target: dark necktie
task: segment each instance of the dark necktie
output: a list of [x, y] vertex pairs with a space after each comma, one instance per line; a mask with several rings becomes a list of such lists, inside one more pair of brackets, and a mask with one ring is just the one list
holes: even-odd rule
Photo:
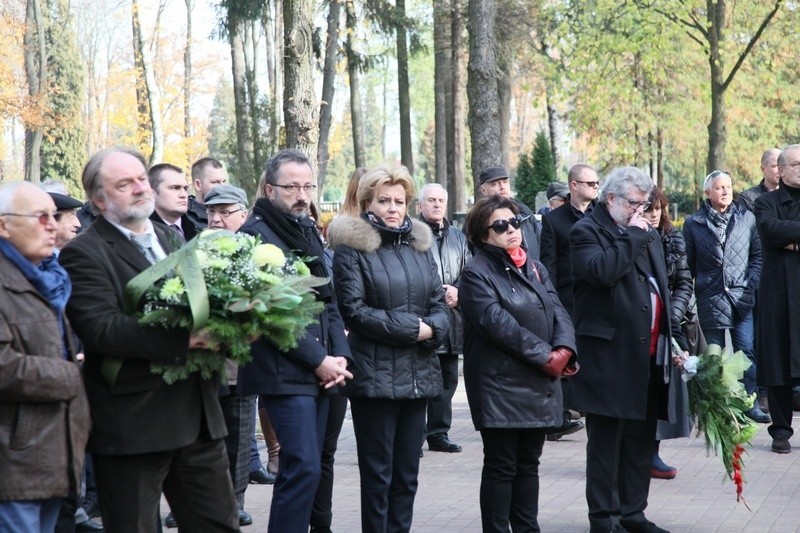
[[130, 239], [140, 250], [148, 261], [153, 265], [158, 259], [152, 247], [152, 234], [146, 233], [141, 235], [131, 234]]

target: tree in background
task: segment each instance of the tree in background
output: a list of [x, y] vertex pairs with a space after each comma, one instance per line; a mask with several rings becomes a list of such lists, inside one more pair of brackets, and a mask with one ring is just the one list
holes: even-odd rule
[[519, 159], [514, 186], [516, 198], [532, 208], [535, 206], [537, 193], [546, 190], [547, 186], [556, 180], [556, 174], [549, 140], [544, 131], [540, 130], [537, 134], [534, 145], [530, 154], [522, 154]]

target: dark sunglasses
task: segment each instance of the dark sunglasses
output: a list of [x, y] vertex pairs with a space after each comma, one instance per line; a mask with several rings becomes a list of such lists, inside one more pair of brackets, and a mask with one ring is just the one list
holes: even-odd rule
[[517, 215], [508, 219], [498, 219], [493, 222], [487, 229], [492, 228], [496, 233], [501, 234], [507, 232], [509, 225], [515, 229], [519, 229], [523, 221], [519, 215]]

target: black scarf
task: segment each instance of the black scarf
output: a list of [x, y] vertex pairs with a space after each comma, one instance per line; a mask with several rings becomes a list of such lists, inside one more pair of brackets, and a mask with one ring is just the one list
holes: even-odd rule
[[[276, 208], [268, 198], [258, 198], [253, 209], [254, 213], [261, 216], [264, 221], [290, 249], [302, 258], [313, 276], [325, 278], [330, 278], [330, 273], [325, 265], [323, 244], [315, 225], [314, 221], [307, 217], [296, 218]], [[316, 287], [318, 301], [331, 302], [333, 297], [333, 290], [330, 280], [326, 285]]]

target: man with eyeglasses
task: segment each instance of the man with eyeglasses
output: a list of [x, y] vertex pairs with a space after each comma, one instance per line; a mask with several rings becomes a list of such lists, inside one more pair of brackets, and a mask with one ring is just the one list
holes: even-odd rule
[[[27, 181], [0, 185], [0, 329], [0, 421], [0, 476], [0, 531], [54, 531], [64, 499], [75, 495], [79, 488], [90, 424], [89, 406], [76, 357], [76, 346], [64, 310], [71, 293], [71, 281], [54, 254], [58, 227], [56, 205], [49, 194]], [[75, 527], [74, 518], [70, 515], [71, 528]]]
[[223, 229], [235, 232], [241, 228], [247, 218], [247, 196], [244, 190], [229, 184], [222, 184], [215, 187], [206, 195], [204, 204], [206, 208], [209, 229]]
[[800, 307], [800, 192], [800, 143], [785, 147], [778, 159], [780, 174], [780, 187], [776, 190], [761, 196], [755, 201], [754, 210], [758, 230], [763, 248], [763, 266], [758, 296], [757, 331], [758, 354], [758, 377], [761, 384], [766, 386], [772, 422], [768, 429], [773, 440], [771, 448], [774, 453], [786, 454], [791, 452], [793, 392], [800, 384], [800, 330], [798, 326]]
[[570, 380], [570, 404], [574, 409], [586, 413], [587, 449], [586, 472], [586, 493], [591, 531], [628, 531], [634, 533], [658, 533], [666, 531], [644, 517], [651, 477], [650, 473], [658, 418], [667, 418], [669, 394], [667, 383], [671, 365], [670, 336], [685, 346], [679, 325], [670, 322], [670, 293], [661, 240], [644, 216], [653, 182], [645, 173], [633, 166], [613, 169], [607, 177], [592, 211], [574, 224], [570, 234], [574, 303], [574, 319], [581, 370]]
[[218, 160], [211, 157], [203, 157], [192, 164], [191, 171], [192, 183], [195, 191], [195, 195], [190, 195], [187, 214], [189, 218], [199, 230], [205, 229], [208, 224], [207, 214], [204, 205], [205, 195], [216, 186], [228, 182], [228, 175], [225, 166]]
[[[762, 263], [761, 243], [753, 213], [733, 202], [732, 179], [729, 173], [718, 169], [706, 175], [704, 189], [707, 199], [695, 214], [686, 218], [683, 230], [686, 245], [687, 261], [694, 280], [700, 326], [708, 344], [726, 346], [725, 334], [729, 330], [734, 351], [742, 350], [753, 365], [744, 372], [743, 384], [748, 394], [757, 393], [753, 310], [759, 285]], [[757, 423], [768, 423], [772, 420], [757, 403], [746, 415]]]
[[523, 220], [522, 227], [523, 244], [529, 257], [539, 260], [540, 254], [540, 225], [536, 219], [532, 210], [523, 203], [511, 197], [511, 187], [508, 172], [502, 167], [489, 167], [482, 170], [479, 175], [479, 191], [483, 197], [497, 195], [503, 198], [510, 198], [518, 205], [520, 218]]
[[152, 166], [148, 172], [149, 183], [155, 194], [155, 208], [150, 220], [165, 224], [178, 233], [184, 241], [189, 241], [198, 233], [198, 229], [187, 214], [188, 208], [188, 183], [182, 169], [169, 163], [160, 163]]
[[[272, 496], [268, 530], [272, 532], [297, 533], [308, 531], [315, 495], [321, 476], [321, 457], [329, 407], [326, 391], [353, 377], [346, 368], [351, 355], [332, 285], [317, 286], [317, 300], [325, 305], [316, 322], [307, 327], [296, 348], [286, 351], [278, 350], [266, 335], [252, 344], [253, 361], [240, 369], [238, 382], [239, 394], [260, 394], [259, 404], [266, 409], [280, 445], [279, 469]], [[263, 242], [273, 244], [303, 260], [313, 275], [330, 279], [331, 273], [326, 263], [323, 242], [309, 213], [315, 187], [311, 163], [304, 153], [286, 148], [267, 161], [263, 187], [250, 216], [239, 231], [260, 237]]]
[[737, 203], [749, 211], [753, 211], [755, 201], [761, 196], [766, 193], [778, 189], [780, 182], [780, 172], [777, 159], [782, 151], [776, 148], [772, 148], [767, 150], [762, 154], [760, 166], [763, 178], [760, 183], [740, 193], [737, 199]]
[[128, 281], [183, 244], [176, 232], [149, 220], [155, 205], [143, 155], [132, 149], [117, 147], [95, 153], [83, 168], [82, 181], [87, 196], [99, 214], [97, 220], [63, 249], [59, 258], [70, 275], [74, 289], [66, 311], [85, 348], [84, 379], [92, 411], [93, 427], [88, 449], [93, 453], [97, 489], [104, 527], [109, 531], [157, 531], [161, 492], [166, 496], [176, 518], [187, 531], [239, 531], [237, 508], [223, 439], [227, 430], [218, 399], [219, 380], [202, 378], [198, 372], [170, 385], [149, 370], [151, 362], [182, 365], [190, 348], [210, 349], [208, 334], [183, 328], [166, 329], [156, 325], [145, 326], [125, 312], [125, 288]]
[[[542, 220], [541, 247], [541, 261], [547, 269], [552, 283], [559, 295], [561, 302], [574, 322], [573, 284], [569, 237], [570, 232], [574, 224], [593, 210], [598, 192], [599, 179], [594, 169], [586, 164], [573, 165], [568, 174], [568, 194], [564, 205], [545, 214]], [[553, 441], [578, 431], [585, 426], [581, 421], [572, 421], [568, 408], [568, 378], [561, 378], [564, 403], [564, 411], [563, 424], [559, 427], [548, 429], [547, 440]]]

